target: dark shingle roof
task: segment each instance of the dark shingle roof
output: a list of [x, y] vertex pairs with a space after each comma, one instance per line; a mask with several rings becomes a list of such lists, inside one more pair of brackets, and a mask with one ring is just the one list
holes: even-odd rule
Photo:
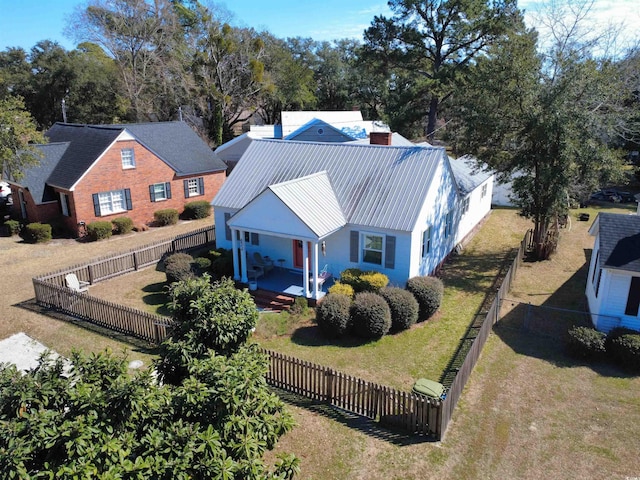
[[640, 272], [640, 216], [636, 215], [631, 215], [607, 213], [599, 213], [598, 218], [600, 242], [600, 257], [604, 262], [604, 267], [637, 272]]
[[89, 125], [56, 123], [47, 133], [50, 142], [70, 142], [69, 147], [47, 181], [51, 185], [67, 189], [72, 187], [107, 148], [126, 130], [175, 170], [178, 176], [191, 175], [226, 170], [226, 165], [198, 136], [185, 122], [152, 122], [154, 123], [113, 125]]
[[56, 200], [55, 192], [45, 184], [47, 180], [69, 146], [69, 142], [62, 142], [60, 143], [52, 143], [35, 146], [44, 154], [39, 161], [38, 165], [29, 168], [25, 170], [23, 178], [17, 183], [28, 189], [36, 204], [41, 204], [47, 202]]

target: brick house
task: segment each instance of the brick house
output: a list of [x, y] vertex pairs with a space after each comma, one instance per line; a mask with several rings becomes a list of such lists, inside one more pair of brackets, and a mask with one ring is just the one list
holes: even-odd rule
[[39, 165], [26, 170], [20, 181], [10, 181], [14, 200], [13, 216], [27, 222], [58, 223], [76, 236], [80, 226], [98, 220], [111, 220], [119, 216], [129, 216], [135, 224], [150, 224], [154, 219], [154, 211], [173, 207], [181, 213], [186, 203], [199, 200], [210, 202], [217, 193], [226, 177], [226, 166], [196, 133], [183, 122], [157, 122], [141, 124], [113, 125], [88, 125], [56, 123], [46, 134], [50, 143], [38, 146], [43, 155]]

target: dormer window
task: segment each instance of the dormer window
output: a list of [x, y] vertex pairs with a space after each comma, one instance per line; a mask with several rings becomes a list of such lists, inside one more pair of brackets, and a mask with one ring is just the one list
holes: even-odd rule
[[134, 150], [131, 148], [121, 149], [121, 157], [122, 165], [123, 169], [130, 169], [135, 168], [135, 163]]

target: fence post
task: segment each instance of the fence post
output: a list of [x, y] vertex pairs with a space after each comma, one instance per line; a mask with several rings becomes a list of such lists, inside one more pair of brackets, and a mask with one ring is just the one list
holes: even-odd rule
[[89, 282], [92, 286], [94, 283], [94, 279], [93, 268], [92, 264], [89, 264], [88, 267]]
[[137, 271], [138, 271], [138, 263], [137, 252], [133, 252], [133, 256], [134, 270]]
[[326, 382], [326, 390], [325, 394], [327, 403], [330, 404], [333, 402], [334, 389], [335, 377], [335, 370], [328, 370], [325, 372]]

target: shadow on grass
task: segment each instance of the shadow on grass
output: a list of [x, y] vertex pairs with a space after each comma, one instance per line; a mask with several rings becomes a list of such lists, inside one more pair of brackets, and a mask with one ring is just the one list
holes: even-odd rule
[[366, 417], [351, 413], [319, 401], [310, 399], [273, 387], [270, 388], [286, 403], [302, 408], [342, 424], [347, 427], [358, 431], [371, 437], [391, 443], [398, 446], [406, 446], [434, 442], [435, 440], [427, 436], [421, 435], [410, 435], [403, 431], [397, 430], [387, 426], [382, 427], [375, 421]]
[[147, 305], [156, 306], [155, 313], [163, 316], [171, 316], [171, 312], [168, 307], [169, 299], [166, 288], [166, 283], [162, 282], [157, 282], [146, 286], [141, 290], [146, 293], [142, 298], [143, 302]]
[[326, 346], [330, 346], [348, 348], [359, 347], [370, 343], [374, 340], [360, 338], [350, 335], [340, 338], [330, 338], [325, 336], [317, 325], [307, 325], [296, 329], [291, 336], [291, 341], [297, 345], [313, 347]]
[[97, 334], [120, 342], [130, 344], [132, 351], [152, 355], [157, 355], [158, 347], [140, 339], [120, 333], [110, 329], [105, 328], [53, 309], [39, 306], [34, 298], [22, 302], [12, 305], [14, 306], [72, 324]]
[[[574, 326], [583, 326], [592, 327], [584, 293], [588, 272], [589, 264], [587, 262], [559, 288], [540, 306], [514, 302], [506, 299], [502, 303], [511, 302], [512, 309], [494, 326], [493, 332], [514, 351], [520, 354], [546, 361], [560, 368], [588, 367], [602, 376], [621, 378], [629, 378], [635, 375], [627, 373], [605, 359], [601, 361], [579, 359], [567, 354], [566, 347], [568, 330]], [[585, 250], [585, 256], [589, 257], [590, 251]]]

